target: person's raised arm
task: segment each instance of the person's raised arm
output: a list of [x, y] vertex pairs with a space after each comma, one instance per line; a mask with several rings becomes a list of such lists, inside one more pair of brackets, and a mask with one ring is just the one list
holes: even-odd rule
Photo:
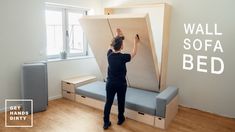
[[134, 42], [134, 46], [131, 54], [131, 58], [132, 60], [135, 56], [137, 52], [138, 46], [138, 44], [140, 40], [138, 34], [135, 36]]

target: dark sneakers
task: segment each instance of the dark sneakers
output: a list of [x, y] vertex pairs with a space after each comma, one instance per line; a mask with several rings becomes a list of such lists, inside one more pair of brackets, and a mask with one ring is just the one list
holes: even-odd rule
[[123, 118], [118, 120], [117, 124], [120, 125], [122, 125], [125, 120], [125, 117], [123, 117]]
[[109, 120], [109, 123], [104, 123], [103, 128], [104, 129], [108, 129], [109, 127], [110, 125], [111, 127], [111, 122]]
[[[104, 129], [106, 130], [107, 129], [111, 126], [111, 122], [109, 121], [108, 123], [104, 123], [103, 128]], [[124, 123], [125, 119], [125, 117], [123, 117], [123, 118], [118, 120], [117, 124], [120, 125], [122, 125]]]

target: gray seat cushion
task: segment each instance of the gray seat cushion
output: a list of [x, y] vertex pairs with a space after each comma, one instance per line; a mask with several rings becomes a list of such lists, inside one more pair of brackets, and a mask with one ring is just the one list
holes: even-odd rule
[[158, 94], [159, 93], [155, 92], [144, 90], [128, 87], [126, 95], [126, 107], [133, 110], [140, 112], [146, 113], [151, 115], [155, 115], [156, 107], [156, 97]]
[[[126, 108], [140, 112], [146, 113], [151, 115], [155, 115], [156, 109], [156, 96], [159, 94], [156, 92], [149, 91], [133, 88], [129, 87], [127, 88], [126, 99]], [[104, 101], [106, 100], [106, 97], [105, 82], [97, 81], [92, 83], [84, 85], [78, 88], [76, 88], [76, 94], [82, 95], [85, 96], [99, 100]], [[114, 104], [117, 104], [117, 99], [115, 96]]]
[[106, 88], [105, 84], [106, 86], [105, 82], [97, 81], [95, 82], [93, 82], [79, 87], [75, 89], [76, 94], [77, 94], [93, 98], [98, 100], [105, 101], [106, 99], [106, 93], [105, 86]]

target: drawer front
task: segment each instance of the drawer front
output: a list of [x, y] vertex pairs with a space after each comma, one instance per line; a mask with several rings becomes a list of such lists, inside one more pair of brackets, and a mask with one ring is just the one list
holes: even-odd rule
[[[102, 110], [104, 110], [104, 108], [105, 102], [98, 100], [94, 99], [84, 96], [80, 95], [76, 95], [76, 101], [85, 105], [87, 105], [94, 108]], [[116, 105], [112, 105], [111, 113], [116, 114], [117, 116], [118, 112], [118, 107]]]
[[128, 109], [126, 109], [125, 112], [126, 112], [126, 116], [131, 119], [141, 122], [146, 124], [151, 125], [152, 125], [153, 127], [154, 123], [155, 116], [150, 115], [140, 112], [135, 111]]
[[[154, 126], [154, 122], [155, 116], [150, 115], [146, 114], [131, 110], [126, 108], [125, 111], [125, 113], [126, 117], [143, 123]], [[104, 106], [105, 102], [94, 99], [84, 96], [80, 95], [76, 95], [76, 101], [78, 102], [89, 106], [95, 108], [102, 110], [104, 109]], [[118, 109], [116, 105], [112, 105], [111, 113], [116, 114], [118, 113]]]
[[75, 93], [75, 88], [74, 84], [67, 82], [62, 81], [62, 89], [70, 92]]
[[92, 107], [102, 110], [104, 109], [104, 102], [97, 100], [84, 96], [80, 95], [76, 95], [76, 101], [78, 102], [89, 106]]
[[63, 97], [69, 99], [69, 100], [73, 100], [74, 102], [75, 98], [75, 94], [69, 91], [67, 91], [63, 90], [62, 95], [63, 93]]
[[155, 122], [154, 126], [159, 128], [164, 129], [166, 128], [165, 122], [165, 118], [155, 117]]
[[[76, 101], [78, 102], [89, 106], [92, 107], [102, 110], [104, 110], [104, 108], [105, 102], [103, 101], [98, 100], [87, 97], [80, 95], [76, 95]], [[112, 105], [111, 112], [111, 113], [116, 114], [118, 114], [118, 107], [116, 105]]]

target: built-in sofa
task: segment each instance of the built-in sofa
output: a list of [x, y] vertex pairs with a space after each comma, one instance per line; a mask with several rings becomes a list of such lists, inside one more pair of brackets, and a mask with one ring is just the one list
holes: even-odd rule
[[[127, 117], [141, 122], [161, 128], [166, 128], [177, 112], [178, 108], [178, 88], [169, 86], [171, 87], [168, 87], [163, 91], [159, 93], [159, 92], [150, 91], [136, 88], [130, 87], [127, 88], [126, 97], [126, 104], [125, 102], [126, 110], [126, 115]], [[79, 87], [75, 89], [76, 95], [76, 101], [99, 109], [103, 109], [105, 103], [106, 97], [105, 82], [101, 81], [96, 81]], [[112, 109], [112, 113], [117, 114], [117, 99], [115, 96], [113, 108]]]

